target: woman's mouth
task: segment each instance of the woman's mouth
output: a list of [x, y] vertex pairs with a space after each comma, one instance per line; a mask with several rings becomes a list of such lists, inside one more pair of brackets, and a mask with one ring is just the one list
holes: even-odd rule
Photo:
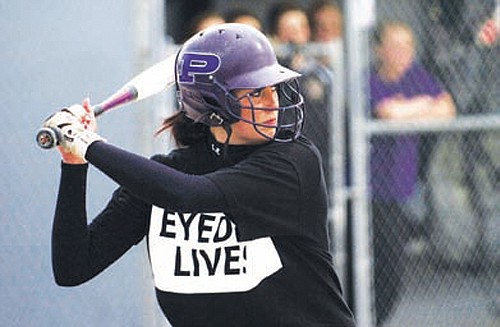
[[277, 122], [276, 118], [274, 118], [266, 120], [263, 124], [264, 125], [267, 127], [272, 127], [276, 126], [276, 122]]

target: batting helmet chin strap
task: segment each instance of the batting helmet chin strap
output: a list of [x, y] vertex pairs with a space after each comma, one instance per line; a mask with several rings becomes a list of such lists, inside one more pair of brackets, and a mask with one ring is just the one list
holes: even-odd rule
[[[227, 147], [229, 143], [231, 135], [232, 135], [232, 129], [229, 123], [224, 123], [223, 122], [222, 127], [225, 131], [227, 136], [226, 135], [226, 139], [224, 143], [224, 150], [226, 150]], [[225, 152], [227, 151], [223, 151]]]
[[208, 125], [211, 126], [222, 126], [227, 125], [227, 124], [226, 120], [219, 115], [219, 114], [214, 111], [208, 117]]
[[[223, 144], [222, 149], [222, 157], [224, 161], [227, 159], [228, 148], [230, 139], [232, 134], [232, 130], [231, 125], [226, 121], [224, 121], [219, 125], [216, 127], [222, 127], [225, 132], [226, 136], [226, 138]], [[214, 137], [215, 141], [218, 142], [216, 138]], [[217, 155], [220, 155], [219, 151], [218, 153], [217, 151]]]

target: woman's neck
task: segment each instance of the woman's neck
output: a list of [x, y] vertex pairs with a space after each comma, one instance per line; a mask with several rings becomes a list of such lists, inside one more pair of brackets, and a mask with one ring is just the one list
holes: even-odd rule
[[218, 143], [225, 144], [226, 142], [229, 144], [231, 144], [231, 140], [229, 138], [229, 142], [228, 139], [227, 141], [228, 135], [225, 129], [221, 126], [212, 126], [211, 128], [210, 126], [210, 131], [212, 134], [214, 138]]
[[403, 74], [398, 70], [391, 67], [382, 65], [379, 69], [378, 72], [379, 76], [385, 81], [390, 82], [395, 82], [399, 80]]

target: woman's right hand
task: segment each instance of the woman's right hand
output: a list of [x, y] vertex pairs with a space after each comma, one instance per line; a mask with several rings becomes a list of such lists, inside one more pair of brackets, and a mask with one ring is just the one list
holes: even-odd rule
[[[81, 125], [81, 128], [90, 132], [96, 132], [97, 126], [95, 116], [88, 99], [88, 98], [83, 101], [82, 105], [76, 104], [61, 110], [50, 117], [44, 124], [45, 127], [56, 128], [61, 130], [70, 125]], [[84, 158], [70, 152], [64, 147], [60, 145], [57, 148], [61, 155], [63, 163], [74, 164], [83, 164], [87, 162]]]

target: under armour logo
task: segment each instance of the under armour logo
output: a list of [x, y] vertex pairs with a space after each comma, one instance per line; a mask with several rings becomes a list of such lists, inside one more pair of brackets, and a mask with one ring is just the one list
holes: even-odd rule
[[212, 113], [209, 117], [209, 118], [211, 122], [216, 124], [217, 125], [222, 125], [224, 122], [224, 120], [221, 116], [214, 112], [212, 112]]
[[212, 143], [211, 145], [212, 151], [216, 153], [217, 156], [220, 156], [221, 154], [221, 149], [214, 144]]
[[220, 57], [214, 54], [210, 53], [184, 53], [181, 60], [180, 67], [180, 72], [178, 77], [179, 83], [188, 83], [192, 84], [195, 80], [195, 75], [208, 75], [212, 74], [218, 70], [220, 66], [221, 61]]

